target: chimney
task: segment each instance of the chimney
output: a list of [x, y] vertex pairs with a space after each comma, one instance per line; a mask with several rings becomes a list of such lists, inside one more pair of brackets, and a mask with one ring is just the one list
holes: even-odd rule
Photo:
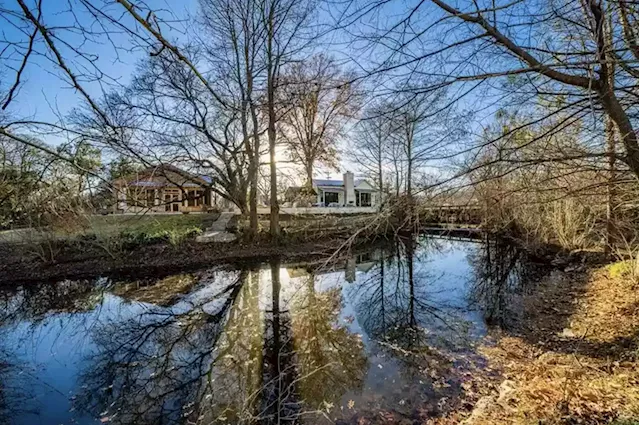
[[354, 182], [354, 174], [349, 171], [343, 174], [343, 181], [345, 193], [345, 206], [355, 206], [356, 201], [355, 197]]

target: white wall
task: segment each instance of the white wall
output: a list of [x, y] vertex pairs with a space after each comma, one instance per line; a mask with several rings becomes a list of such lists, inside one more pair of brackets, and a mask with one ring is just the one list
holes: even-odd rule
[[[333, 214], [340, 215], [363, 214], [372, 214], [378, 212], [377, 208], [373, 207], [280, 207], [280, 213], [293, 214], [291, 215], [302, 214]], [[270, 209], [268, 208], [258, 208], [258, 214], [270, 214]]]
[[354, 186], [354, 175], [350, 172], [346, 172], [343, 176], [343, 181], [345, 193], [345, 200], [344, 205], [347, 206], [351, 205], [354, 206], [356, 205], [356, 202]]

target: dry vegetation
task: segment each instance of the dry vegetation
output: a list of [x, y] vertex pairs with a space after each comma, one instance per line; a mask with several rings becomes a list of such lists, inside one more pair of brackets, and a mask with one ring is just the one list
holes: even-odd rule
[[487, 359], [489, 368], [501, 371], [503, 381], [479, 398], [472, 413], [460, 414], [444, 419], [438, 423], [457, 423], [464, 420], [469, 424], [598, 424], [603, 423], [626, 424], [638, 423], [638, 278], [636, 262], [621, 262], [586, 273], [577, 271], [551, 276], [533, 293], [522, 298], [523, 313], [516, 330], [495, 332], [496, 344], [481, 348]]

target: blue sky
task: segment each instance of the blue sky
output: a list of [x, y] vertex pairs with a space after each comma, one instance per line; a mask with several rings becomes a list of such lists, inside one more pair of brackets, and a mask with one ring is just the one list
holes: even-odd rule
[[[128, 84], [139, 60], [149, 54], [146, 48], [128, 51], [132, 45], [130, 36], [125, 34], [112, 34], [111, 42], [99, 34], [93, 39], [87, 40], [67, 29], [58, 31], [54, 30], [56, 35], [69, 44], [95, 56], [89, 63], [78, 58], [70, 48], [65, 48], [62, 42], [57, 43], [74, 71], [95, 66], [92, 73], [97, 69], [105, 74], [99, 81], [86, 82], [84, 85], [92, 96], [99, 98], [102, 92]], [[70, 88], [60, 69], [43, 56], [33, 56], [26, 68], [19, 94], [9, 107], [11, 116], [49, 122], [58, 122], [57, 114], [63, 117], [80, 104], [82, 99], [75, 89]], [[165, 0], [148, 0], [147, 5], [156, 12], [162, 21], [170, 21], [173, 28], [163, 25], [163, 35], [173, 40], [184, 38], [186, 33], [193, 30], [193, 17], [197, 14], [198, 0], [177, 1]], [[368, 49], [360, 43], [348, 43], [348, 38], [344, 32], [333, 32], [323, 40], [322, 49], [338, 57], [344, 57], [346, 66], [358, 70], [369, 67], [373, 62], [387, 57], [374, 49]], [[364, 33], [370, 30], [376, 19], [384, 25], [393, 22], [406, 13], [408, 5], [402, 1], [394, 1], [378, 11], [344, 31], [352, 33]], [[74, 16], [67, 8], [67, 1], [44, 0], [44, 20], [48, 27], [67, 26], [73, 24]], [[17, 55], [11, 60], [3, 62], [5, 78], [0, 83], [3, 89], [13, 82], [14, 73], [5, 67], [18, 67], [21, 56]], [[324, 9], [320, 11], [317, 22], [321, 25], [336, 18], [335, 12], [330, 3], [322, 3]], [[20, 30], [4, 23], [2, 27], [6, 38], [25, 39]], [[121, 16], [121, 6], [110, 2], [106, 10], [112, 16]], [[344, 157], [340, 172], [347, 170], [356, 171], [358, 165], [349, 163]], [[73, 9], [81, 23], [93, 22], [91, 17]], [[324, 178], [328, 173], [337, 177], [341, 174], [318, 168], [318, 175]], [[373, 83], [377, 89], [383, 88], [387, 80], [385, 76]], [[61, 139], [51, 136], [44, 136], [44, 141], [53, 144], [60, 143]], [[44, 45], [36, 45], [36, 51], [45, 51]], [[479, 99], [474, 97], [464, 102], [478, 103]], [[124, 17], [132, 26], [136, 27], [130, 17]]]
[[[8, 111], [19, 117], [29, 117], [48, 121], [55, 120], [56, 111], [66, 114], [81, 101], [75, 89], [70, 88], [62, 71], [47, 58], [33, 54], [23, 74], [19, 92]], [[149, 52], [141, 49], [129, 53], [131, 42], [130, 36], [122, 34], [112, 34], [112, 40], [115, 46], [103, 36], [97, 36], [92, 40], [86, 40], [66, 28], [54, 33], [65, 42], [97, 57], [93, 64], [106, 75], [99, 82], [85, 82], [85, 86], [93, 96], [99, 96], [102, 91], [118, 85], [126, 85], [135, 71], [136, 63]], [[175, 1], [167, 0], [148, 0], [146, 4], [164, 20], [171, 21], [173, 29], [163, 24], [163, 34], [173, 40], [184, 38], [187, 32], [193, 30], [192, 22], [198, 8], [198, 0]], [[349, 45], [342, 34], [335, 32], [324, 38], [325, 45], [320, 49], [349, 60], [348, 66], [355, 69], [367, 61], [368, 52], [358, 50], [358, 46]], [[49, 28], [73, 25], [74, 16], [68, 9], [66, 1], [43, 0], [43, 20]], [[4, 63], [0, 65], [0, 88], [5, 89], [14, 82], [15, 68], [19, 67], [22, 56], [19, 51], [14, 54], [1, 56]], [[87, 66], [83, 61], [77, 59], [75, 54], [60, 41], [56, 41], [65, 58], [75, 71]], [[0, 20], [5, 39], [26, 41], [26, 36], [9, 22]], [[335, 18], [333, 9], [330, 3], [325, 3], [319, 13], [319, 23], [329, 22]], [[387, 9], [387, 19], [392, 19], [405, 9], [400, 2], [393, 2]], [[74, 12], [83, 25], [93, 20], [82, 8], [74, 7]], [[113, 4], [107, 9], [112, 16], [119, 16], [121, 5]], [[35, 51], [42, 52], [46, 50], [40, 36]], [[36, 0], [27, 3], [32, 7]], [[19, 6], [8, 4], [17, 10]], [[0, 42], [0, 49], [4, 46]]]
[[[61, 70], [48, 59], [40, 55], [32, 55], [24, 71], [19, 93], [8, 109], [13, 116], [31, 118], [44, 121], [57, 121], [56, 115], [59, 111], [63, 116], [80, 103], [81, 98], [76, 90], [71, 88]], [[97, 36], [88, 41], [66, 28], [53, 32], [69, 45], [81, 48], [82, 52], [94, 55], [97, 59], [91, 61], [105, 75], [99, 83], [95, 81], [85, 81], [83, 85], [92, 96], [99, 97], [102, 91], [120, 85], [126, 85], [130, 80], [138, 61], [148, 53], [140, 49], [130, 52], [131, 41], [129, 35], [119, 34], [111, 34], [112, 43], [103, 36]], [[164, 18], [173, 16], [176, 20], [171, 24], [178, 30], [168, 33], [171, 38], [176, 39], [182, 37], [189, 23], [188, 16], [197, 10], [197, 0], [180, 1], [158, 0], [151, 0], [146, 2]], [[43, 0], [43, 20], [47, 26], [52, 28], [73, 25], [73, 15], [69, 12], [66, 1]], [[5, 91], [14, 80], [15, 72], [7, 67], [15, 69], [19, 66], [20, 54], [13, 56], [3, 56], [1, 71], [0, 87]], [[56, 41], [65, 58], [76, 72], [85, 67], [90, 66], [86, 62], [79, 60], [69, 47], [65, 47], [63, 41]], [[5, 20], [2, 24], [4, 39], [27, 40], [21, 30]], [[82, 24], [92, 22], [91, 18], [80, 8], [73, 8]], [[118, 16], [120, 5], [115, 4], [109, 9], [112, 16]], [[36, 53], [45, 51], [41, 36], [35, 48]], [[31, 7], [34, 2], [28, 2]]]

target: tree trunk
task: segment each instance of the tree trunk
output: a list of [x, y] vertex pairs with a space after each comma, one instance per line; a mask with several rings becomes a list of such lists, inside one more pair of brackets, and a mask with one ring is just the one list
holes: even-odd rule
[[411, 147], [411, 142], [408, 141], [408, 145], [407, 166], [407, 173], [406, 192], [407, 196], [410, 201], [412, 200], [412, 171], [413, 165]]
[[406, 135], [407, 137], [406, 141], [407, 165], [407, 172], [406, 193], [408, 202], [409, 230], [413, 232], [416, 221], [414, 216], [415, 212], [412, 188], [413, 155], [413, 136], [414, 138], [413, 130], [413, 123], [407, 123]]
[[258, 190], [259, 163], [260, 157], [260, 141], [259, 136], [258, 121], [254, 106], [251, 106], [252, 119], [253, 123], [253, 142], [252, 146], [253, 150], [250, 167], [253, 171], [250, 175], [249, 205], [250, 227], [252, 232], [256, 234], [258, 230], [257, 198]]
[[252, 233], [256, 234], [258, 230], [257, 197], [258, 189], [258, 181], [260, 157], [260, 146], [259, 123], [255, 105], [252, 98], [253, 82], [253, 75], [247, 69], [247, 75], [249, 95], [249, 108], [252, 120], [253, 134], [253, 142], [250, 147], [254, 150], [250, 156], [250, 169], [251, 171], [249, 176], [250, 184], [249, 198], [250, 220], [250, 228]]
[[311, 189], [313, 186], [313, 161], [309, 161], [306, 165], [305, 163], [305, 168], [307, 179], [306, 183], [307, 187]]
[[240, 212], [243, 216], [247, 214], [248, 210], [247, 204], [246, 202], [242, 202], [238, 200], [235, 204], [239, 208]]
[[396, 198], [399, 197], [400, 191], [400, 176], [401, 174], [398, 167], [397, 160], [394, 160], [395, 180], [395, 190]]
[[[249, 161], [247, 172], [250, 185], [248, 204], [249, 204], [249, 211], [250, 223], [249, 230], [251, 235], [255, 235], [258, 229], [257, 212], [257, 189], [258, 175], [259, 153], [258, 149], [259, 140], [256, 136], [257, 128], [255, 127], [256, 123], [255, 115], [253, 113], [254, 108], [249, 105], [252, 111], [253, 133], [253, 141], [249, 135], [246, 110], [250, 100], [243, 103], [241, 115], [243, 135], [245, 138], [245, 148]], [[241, 207], [242, 215], [246, 214]]]
[[272, 239], [276, 240], [280, 237], [279, 216], [279, 210], [277, 186], [276, 147], [276, 130], [275, 126], [276, 120], [275, 102], [276, 66], [273, 49], [274, 37], [274, 7], [272, 6], [269, 11], [267, 26], [267, 32], [267, 97], [268, 119], [268, 129], [267, 129], [269, 145], [270, 165], [270, 232]]
[[634, 129], [629, 118], [611, 89], [609, 83], [605, 89], [601, 93], [601, 102], [609, 118], [615, 122], [620, 134], [626, 153], [624, 161], [638, 178], [639, 173], [639, 162], [638, 139]]
[[615, 168], [615, 146], [616, 144], [614, 123], [612, 119], [608, 118], [606, 124], [606, 133], [608, 160], [608, 171], [607, 194], [606, 240], [605, 251], [607, 255], [611, 254], [614, 243], [615, 221], [613, 212], [614, 210], [615, 184], [616, 177]]
[[378, 204], [379, 202], [379, 207], [381, 207], [383, 202], [382, 195], [383, 197], [383, 187], [384, 183], [383, 179], [382, 158], [382, 150], [380, 147], [378, 154], [378, 171], [378, 183], [379, 197]]
[[250, 180], [249, 201], [249, 214], [250, 230], [252, 234], [256, 234], [258, 229], [257, 201], [258, 185], [258, 170], [255, 163], [256, 162], [255, 157], [251, 159], [249, 175]]
[[[614, 222], [613, 211], [615, 175], [615, 155], [616, 151], [615, 130], [615, 125], [612, 117], [607, 117], [605, 125], [606, 146], [608, 157], [607, 205], [606, 226], [606, 238], [605, 253], [610, 256], [614, 242], [613, 238], [614, 234]], [[615, 61], [611, 54], [604, 55], [609, 63], [604, 66], [608, 67], [606, 75], [607, 79], [607, 84], [610, 89], [615, 85]], [[608, 29], [606, 36], [602, 38], [606, 40], [607, 50], [613, 49], [613, 43], [611, 31], [612, 25], [609, 17], [609, 25], [605, 27]]]
[[277, 178], [276, 155], [275, 149], [276, 145], [275, 122], [275, 113], [270, 107], [269, 116], [270, 114], [269, 123], [269, 127], [268, 131], [269, 135], [270, 170], [270, 233], [272, 238], [276, 239], [280, 237], [279, 216], [279, 208], [277, 188]]

